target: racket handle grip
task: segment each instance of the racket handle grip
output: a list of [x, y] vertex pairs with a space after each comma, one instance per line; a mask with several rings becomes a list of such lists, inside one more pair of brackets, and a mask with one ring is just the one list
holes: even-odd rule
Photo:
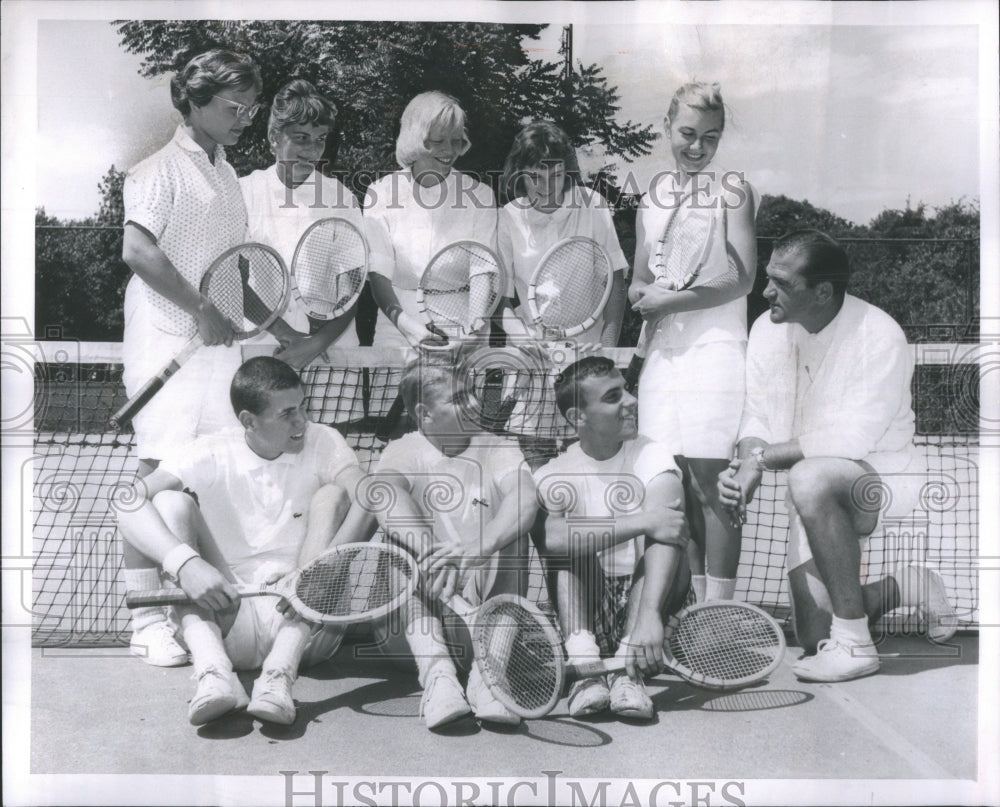
[[626, 665], [624, 658], [613, 657], [615, 658], [571, 664], [567, 664], [566, 668], [566, 672], [570, 677], [575, 678], [597, 677], [606, 673], [624, 670]]
[[180, 368], [203, 343], [199, 337], [195, 336], [185, 345], [183, 349], [118, 410], [111, 416], [109, 423], [112, 428], [119, 430], [133, 419], [159, 391], [164, 385]]
[[186, 592], [180, 589], [155, 589], [151, 590], [133, 591], [126, 593], [126, 607], [132, 608], [179, 603], [188, 603], [193, 602]]

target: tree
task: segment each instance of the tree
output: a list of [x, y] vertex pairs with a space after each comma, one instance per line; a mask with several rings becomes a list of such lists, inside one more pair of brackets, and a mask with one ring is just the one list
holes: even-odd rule
[[[340, 134], [326, 155], [333, 167], [354, 181], [353, 190], [361, 193], [376, 173], [395, 169], [394, 148], [400, 115], [409, 99], [423, 91], [436, 88], [457, 97], [465, 110], [472, 147], [459, 163], [460, 169], [492, 178], [494, 187], [515, 134], [529, 120], [545, 118], [564, 126], [576, 146], [599, 146], [612, 156], [628, 160], [647, 153], [656, 136], [651, 127], [615, 119], [619, 109], [617, 88], [608, 86], [598, 66], [581, 64], [573, 72], [572, 92], [568, 94], [558, 64], [528, 58], [522, 43], [537, 39], [544, 26], [471, 23], [292, 21], [149, 21], [120, 21], [115, 24], [125, 50], [143, 56], [140, 72], [149, 78], [181, 68], [191, 57], [212, 47], [225, 47], [249, 54], [261, 68], [265, 106], [280, 86], [293, 78], [307, 78], [338, 105]], [[272, 159], [266, 146], [266, 115], [261, 115], [228, 155], [240, 175], [269, 164]]]
[[46, 214], [43, 207], [36, 210], [35, 267], [35, 330], [40, 338], [77, 339], [92, 341], [118, 341], [122, 335], [122, 309], [125, 285], [131, 273], [122, 260], [122, 187], [124, 173], [111, 166], [98, 185], [101, 201], [97, 215], [81, 221], [63, 222]]

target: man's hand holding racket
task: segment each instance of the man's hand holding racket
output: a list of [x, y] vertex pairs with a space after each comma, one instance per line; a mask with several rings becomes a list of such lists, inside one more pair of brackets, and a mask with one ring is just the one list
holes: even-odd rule
[[195, 604], [213, 611], [227, 610], [239, 601], [239, 593], [232, 583], [223, 576], [221, 572], [201, 557], [194, 557], [184, 563], [178, 573], [177, 580], [179, 586]]

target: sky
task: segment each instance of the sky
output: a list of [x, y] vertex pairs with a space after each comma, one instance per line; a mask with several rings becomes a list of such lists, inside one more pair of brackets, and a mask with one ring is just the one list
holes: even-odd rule
[[[690, 78], [719, 82], [728, 108], [727, 127], [717, 159], [718, 167], [743, 171], [760, 192], [807, 200], [855, 222], [865, 223], [882, 210], [923, 202], [933, 207], [980, 196], [977, 28], [969, 25], [899, 25], [887, 25], [669, 24], [600, 24], [575, 22], [573, 32], [575, 60], [600, 65], [621, 96], [621, 118], [660, 128], [672, 90]], [[81, 218], [97, 211], [97, 183], [111, 164], [125, 169], [166, 142], [179, 118], [170, 105], [166, 79], [144, 80], [138, 74], [139, 57], [125, 53], [108, 22], [42, 20], [38, 27], [38, 138], [37, 203], [59, 218]], [[652, 154], [629, 165], [618, 159], [619, 177], [631, 172], [641, 187], [667, 162], [662, 138]], [[556, 60], [561, 25], [556, 24], [537, 42], [526, 43], [534, 57]], [[603, 154], [583, 154], [584, 168], [597, 168], [607, 161]]]

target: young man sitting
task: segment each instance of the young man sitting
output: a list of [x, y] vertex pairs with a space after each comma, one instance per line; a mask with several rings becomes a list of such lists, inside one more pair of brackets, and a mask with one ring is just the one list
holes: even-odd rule
[[569, 715], [584, 716], [609, 709], [620, 716], [647, 720], [653, 717], [653, 704], [645, 690], [641, 675], [659, 673], [663, 662], [664, 617], [680, 608], [686, 600], [690, 579], [684, 548], [689, 538], [683, 507], [681, 474], [668, 447], [637, 434], [637, 400], [625, 390], [625, 380], [610, 359], [590, 355], [567, 367], [555, 380], [556, 400], [560, 411], [575, 428], [580, 440], [534, 473], [540, 500], [547, 513], [544, 552], [550, 568], [557, 568], [557, 605], [567, 653], [572, 662], [593, 661], [610, 652], [627, 659], [627, 672], [580, 680], [569, 691]]
[[[178, 607], [183, 639], [190, 651], [198, 684], [187, 713], [191, 724], [201, 725], [243, 706], [258, 719], [288, 725], [296, 718], [291, 688], [300, 667], [329, 659], [340, 645], [344, 629], [327, 627], [316, 631], [299, 619], [282, 614], [271, 597], [239, 599], [234, 582], [272, 582], [300, 567], [332, 545], [370, 538], [375, 521], [354, 499], [363, 476], [354, 454], [337, 431], [308, 421], [300, 379], [290, 366], [272, 357], [256, 357], [240, 365], [231, 383], [230, 398], [242, 428], [199, 439], [183, 447], [133, 487], [133, 498], [123, 497], [115, 507], [124, 539], [155, 563], [195, 601]], [[233, 670], [262, 669], [249, 698]]]
[[405, 368], [400, 386], [401, 397], [419, 429], [387, 445], [372, 479], [392, 486], [391, 505], [376, 514], [389, 539], [406, 547], [421, 560], [427, 586], [407, 603], [403, 617], [406, 640], [417, 664], [422, 693], [421, 713], [428, 728], [438, 728], [471, 712], [480, 720], [510, 724], [520, 721], [490, 694], [473, 664], [464, 692], [443, 634], [440, 603], [456, 592], [473, 606], [498, 593], [520, 593], [527, 566], [527, 536], [536, 512], [535, 491], [518, 446], [482, 430], [480, 412], [455, 371], [452, 356], [414, 361]]

